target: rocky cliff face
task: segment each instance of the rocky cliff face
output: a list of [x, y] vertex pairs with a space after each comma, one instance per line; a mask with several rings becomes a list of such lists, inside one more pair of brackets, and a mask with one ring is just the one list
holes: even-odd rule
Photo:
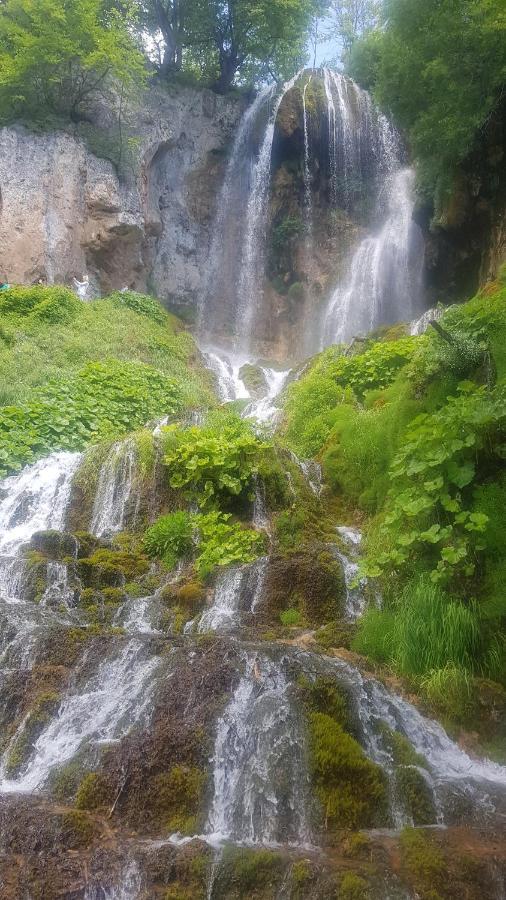
[[[95, 156], [81, 138], [63, 131], [34, 134], [22, 127], [0, 129], [0, 278], [15, 282], [32, 282], [41, 278], [50, 282], [66, 282], [87, 272], [95, 290], [104, 292], [125, 286], [142, 290], [151, 285], [161, 299], [179, 308], [194, 305], [201, 282], [203, 265], [216, 192], [220, 182], [227, 145], [242, 111], [242, 101], [215, 96], [210, 92], [182, 88], [169, 92], [152, 88], [128, 117], [134, 123], [129, 164], [122, 167], [121, 175], [109, 160]], [[111, 111], [97, 110], [97, 127], [110, 125]]]

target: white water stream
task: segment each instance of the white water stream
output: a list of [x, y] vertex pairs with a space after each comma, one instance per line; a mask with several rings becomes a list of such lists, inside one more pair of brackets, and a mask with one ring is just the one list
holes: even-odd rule
[[[109, 536], [122, 530], [126, 523], [127, 507], [131, 497], [132, 489], [136, 473], [137, 456], [135, 443], [131, 438], [113, 444], [101, 469], [97, 489], [89, 531], [99, 537]], [[135, 509], [133, 518], [135, 520]]]

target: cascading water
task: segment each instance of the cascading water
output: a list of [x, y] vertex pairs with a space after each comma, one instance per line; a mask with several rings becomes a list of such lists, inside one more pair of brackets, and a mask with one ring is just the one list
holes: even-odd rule
[[26, 468], [18, 475], [4, 479], [0, 485], [4, 497], [0, 502], [0, 593], [9, 598], [19, 598], [22, 592], [25, 568], [23, 560], [18, 558], [22, 546], [27, 543], [35, 532], [52, 529], [61, 530], [64, 526], [65, 516], [70, 498], [72, 480], [82, 457], [78, 453], [59, 452], [51, 455]]
[[304, 163], [303, 168], [304, 190], [304, 215], [306, 254], [311, 254], [312, 244], [313, 216], [312, 201], [312, 183], [310, 157], [310, 144], [308, 114], [306, 100], [307, 89], [311, 83], [312, 75], [311, 75], [304, 86], [302, 94], [303, 110], [304, 150]]
[[246, 212], [245, 236], [243, 245], [235, 326], [235, 334], [240, 337], [239, 341], [242, 351], [248, 353], [257, 310], [261, 306], [262, 282], [265, 261], [264, 256], [268, 204], [271, 179], [271, 167], [272, 151], [277, 114], [284, 96], [293, 88], [301, 74], [299, 71], [295, 76], [284, 84], [275, 101], [268, 121], [260, 151], [252, 172], [251, 184]]
[[132, 488], [136, 473], [137, 456], [135, 443], [130, 438], [113, 444], [101, 469], [99, 478], [90, 527], [90, 531], [98, 537], [109, 536], [122, 530], [126, 521], [128, 504], [131, 498]]
[[28, 762], [17, 778], [9, 779], [5, 774], [5, 757], [0, 785], [0, 792], [22, 792], [38, 790], [43, 786], [53, 768], [70, 760], [83, 748], [89, 750], [125, 735], [134, 723], [141, 726], [149, 713], [153, 675], [161, 660], [146, 652], [146, 646], [140, 639], [132, 638], [124, 643], [120, 650], [101, 663], [96, 671], [85, 684], [75, 686], [63, 700], [57, 713], [37, 739]]
[[321, 346], [344, 341], [358, 334], [366, 334], [382, 323], [409, 320], [414, 317], [419, 303], [423, 257], [421, 231], [412, 220], [414, 175], [412, 169], [400, 169], [390, 177], [388, 196], [388, 212], [386, 220], [375, 236], [367, 236], [360, 244], [352, 258], [348, 281], [336, 288], [331, 298], [324, 317]]
[[364, 592], [365, 582], [362, 578], [357, 585], [359, 569], [357, 558], [362, 538], [361, 533], [346, 526], [338, 526], [337, 530], [348, 549], [348, 554], [337, 549], [337, 556], [341, 563], [345, 580], [346, 592], [345, 618], [349, 621], [354, 621], [362, 615], [365, 607], [365, 599]]
[[232, 318], [235, 314], [238, 286], [237, 247], [243, 245], [245, 235], [246, 221], [243, 211], [247, 207], [252, 178], [254, 136], [260, 119], [267, 108], [275, 88], [271, 85], [261, 91], [243, 115], [232, 149], [217, 203], [212, 239], [206, 269], [204, 286], [200, 298], [198, 314], [198, 332], [203, 345], [207, 344], [207, 336], [223, 328], [220, 318], [232, 308]]
[[306, 815], [308, 807], [308, 782], [304, 753], [305, 742], [303, 724], [292, 700], [290, 686], [283, 672], [282, 665], [259, 653], [243, 652], [245, 671], [218, 725], [213, 758], [213, 773], [214, 793], [205, 831], [209, 841], [219, 842], [226, 840], [248, 843], [275, 843], [310, 844], [311, 834]]

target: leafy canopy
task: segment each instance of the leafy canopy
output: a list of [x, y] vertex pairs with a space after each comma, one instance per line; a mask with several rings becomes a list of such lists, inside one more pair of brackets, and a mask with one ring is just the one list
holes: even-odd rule
[[503, 0], [410, 0], [385, 0], [381, 29], [371, 32], [355, 44], [348, 60], [348, 72], [367, 87], [373, 86], [379, 103], [393, 113], [400, 125], [408, 131], [423, 183], [429, 193], [449, 187], [456, 169], [469, 153], [475, 138], [501, 100], [506, 78], [506, 8]]
[[0, 125], [20, 116], [44, 120], [48, 112], [78, 121], [94, 101], [110, 93], [112, 86], [127, 92], [144, 79], [144, 60], [132, 36], [133, 7], [129, 0], [114, 4], [107, 0], [5, 0], [0, 6]]

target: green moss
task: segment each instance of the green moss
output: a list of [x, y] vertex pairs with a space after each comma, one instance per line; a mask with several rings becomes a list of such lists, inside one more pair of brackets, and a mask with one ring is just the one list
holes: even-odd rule
[[365, 857], [370, 853], [370, 842], [368, 836], [361, 832], [356, 832], [347, 836], [342, 848], [343, 855], [346, 857], [355, 859]]
[[85, 812], [73, 810], [66, 813], [62, 816], [62, 828], [65, 838], [65, 845], [70, 848], [88, 846], [93, 840], [96, 835], [96, 831], [93, 822]]
[[412, 816], [413, 823], [418, 826], [433, 824], [437, 818], [431, 789], [426, 780], [418, 769], [412, 766], [400, 766], [396, 772], [396, 787], [407, 812]]
[[83, 763], [78, 759], [73, 759], [72, 761], [52, 771], [49, 779], [51, 794], [53, 798], [62, 802], [67, 802], [74, 797], [83, 778]]
[[385, 777], [380, 767], [368, 760], [358, 742], [346, 732], [340, 724], [329, 715], [319, 712], [311, 712], [309, 716], [310, 751], [312, 779], [316, 795], [322, 807], [325, 830], [334, 834], [344, 828], [355, 829], [363, 827], [374, 827], [387, 823], [387, 797]]
[[86, 585], [90, 587], [116, 587], [124, 585], [125, 581], [141, 576], [149, 570], [149, 559], [144, 554], [126, 550], [99, 548], [90, 557], [78, 560], [78, 571]]
[[324, 828], [332, 836], [342, 829], [354, 829], [383, 825], [388, 822], [386, 780], [381, 768], [370, 761], [355, 738], [349, 732], [352, 728], [348, 699], [331, 678], [318, 678], [313, 682], [302, 679], [299, 685], [308, 720], [310, 759], [313, 788], [321, 806]]
[[283, 862], [279, 855], [272, 851], [265, 849], [257, 850], [245, 848], [228, 847], [224, 850], [217, 882], [217, 889], [223, 891], [232, 889], [240, 896], [244, 897], [251, 892], [263, 891], [267, 889], [272, 891], [279, 883], [283, 866]]
[[349, 649], [356, 632], [356, 625], [342, 621], [332, 622], [324, 626], [317, 631], [314, 636], [317, 643], [322, 649], [327, 650], [334, 648], [344, 648]]
[[268, 387], [263, 369], [259, 366], [250, 363], [246, 363], [240, 368], [239, 375], [251, 396], [258, 398], [263, 396], [267, 393]]
[[385, 723], [381, 723], [380, 730], [385, 744], [392, 756], [395, 765], [400, 766], [418, 766], [429, 769], [427, 761], [423, 755], [416, 752], [407, 738], [399, 732], [394, 731], [388, 727]]
[[161, 774], [152, 779], [148, 789], [151, 797], [156, 820], [160, 826], [170, 832], [195, 833], [200, 812], [206, 778], [205, 773], [198, 768], [181, 765], [175, 765], [167, 773]]
[[290, 608], [280, 613], [280, 618], [281, 624], [287, 627], [297, 626], [301, 624], [301, 614], [299, 610], [294, 608]]
[[444, 893], [444, 886], [448, 873], [443, 854], [427, 833], [411, 828], [407, 828], [402, 831], [399, 841], [401, 854], [401, 864], [403, 876], [415, 889], [422, 900], [439, 900]]
[[59, 694], [53, 691], [46, 691], [37, 696], [26, 719], [22, 730], [8, 754], [5, 765], [6, 770], [9, 775], [15, 774], [26, 760], [37, 738], [54, 713], [60, 700]]
[[98, 773], [88, 773], [81, 781], [77, 790], [75, 802], [76, 808], [82, 810], [93, 810], [111, 803], [113, 799], [108, 785], [103, 776]]
[[340, 900], [369, 900], [370, 894], [367, 882], [360, 876], [353, 872], [348, 872], [342, 877], [339, 889], [339, 896]]

